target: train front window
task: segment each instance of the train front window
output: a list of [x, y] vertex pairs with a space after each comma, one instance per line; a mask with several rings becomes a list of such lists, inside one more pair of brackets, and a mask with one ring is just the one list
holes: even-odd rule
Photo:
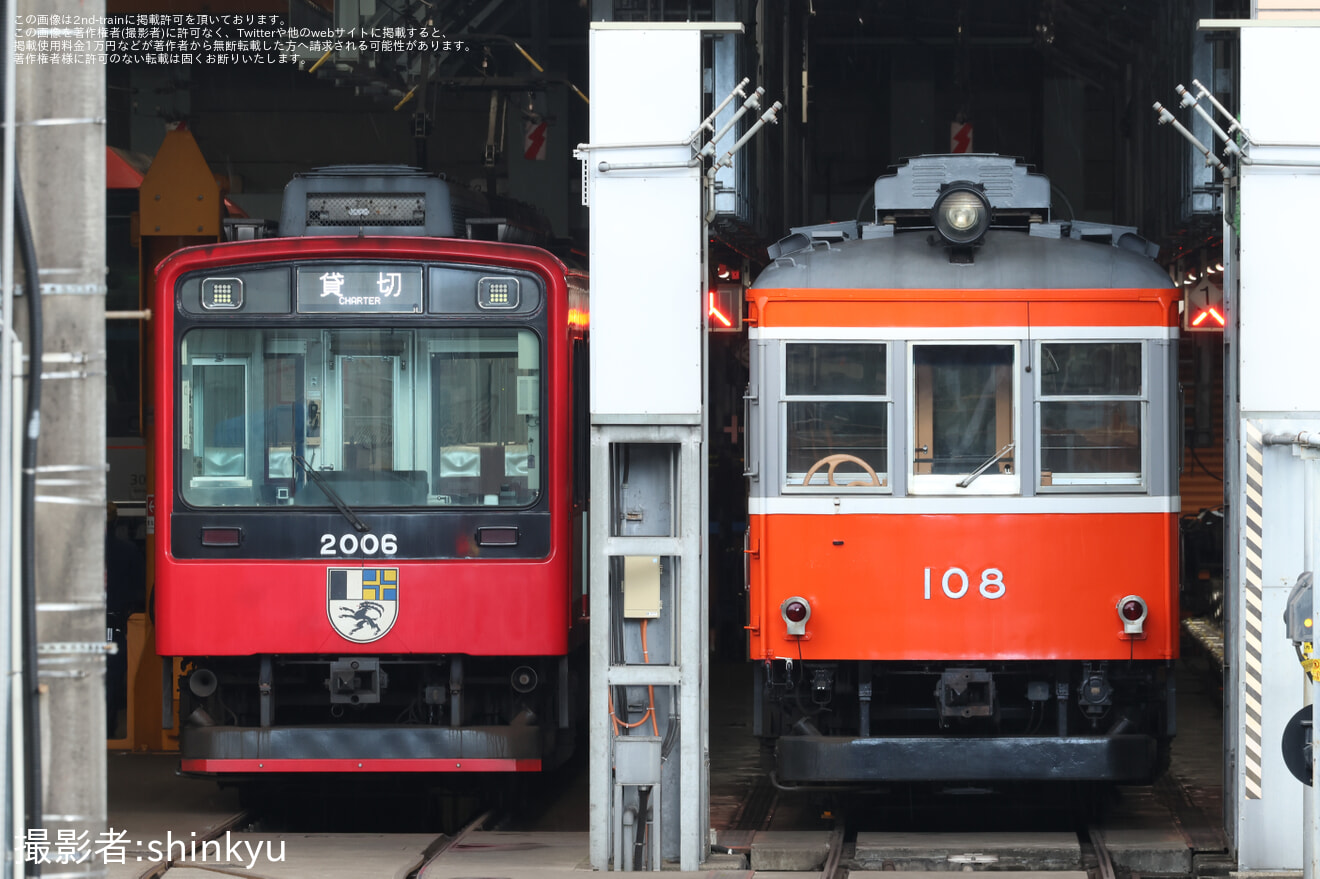
[[526, 506], [536, 502], [542, 488], [541, 347], [538, 335], [522, 327], [401, 329], [297, 328], [224, 330], [205, 328], [187, 332], [181, 347], [178, 461], [182, 499], [194, 507], [334, 507], [323, 485], [351, 507]]
[[784, 348], [785, 365], [784, 412], [786, 458], [784, 480], [787, 487], [818, 486], [850, 487], [855, 489], [888, 488], [888, 458], [889, 395], [886, 345], [881, 343], [822, 342], [816, 343], [787, 343]]
[[191, 381], [184, 382], [184, 406], [193, 413], [191, 429], [184, 434], [185, 448], [192, 448], [192, 473], [195, 479], [201, 481], [240, 479], [247, 477], [246, 361], [239, 359], [214, 356], [196, 363]]
[[1139, 342], [1043, 342], [1040, 346], [1039, 366], [1040, 480], [1041, 488], [1066, 488], [1087, 487], [1129, 489], [1143, 485], [1143, 418], [1145, 406], [1143, 368], [1143, 345]]
[[340, 459], [344, 471], [389, 471], [394, 469], [395, 388], [399, 363], [396, 356], [349, 356], [341, 358], [339, 363], [341, 416], [342, 427]]
[[912, 491], [918, 493], [981, 494], [1015, 493], [1019, 486], [1016, 470], [1016, 408], [1015, 377], [1016, 345], [1007, 344], [921, 344], [911, 345], [912, 417]]
[[464, 505], [523, 505], [534, 501], [540, 490], [540, 390], [540, 354], [538, 338], [528, 330], [481, 330], [448, 330], [430, 345], [431, 401], [434, 429], [430, 439], [436, 497], [440, 503]]

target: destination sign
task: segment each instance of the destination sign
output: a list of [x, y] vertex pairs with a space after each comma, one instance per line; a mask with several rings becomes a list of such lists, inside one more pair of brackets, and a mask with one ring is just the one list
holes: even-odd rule
[[303, 313], [418, 313], [422, 311], [423, 268], [415, 265], [359, 264], [346, 265], [300, 266], [297, 272], [297, 309]]

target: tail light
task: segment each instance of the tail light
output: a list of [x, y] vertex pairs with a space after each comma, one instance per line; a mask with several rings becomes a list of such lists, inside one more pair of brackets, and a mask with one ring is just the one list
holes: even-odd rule
[[811, 606], [805, 598], [795, 596], [787, 599], [781, 604], [781, 615], [787, 625], [788, 635], [802, 636], [806, 634], [805, 626], [811, 615]]
[[1124, 627], [1124, 634], [1133, 635], [1141, 635], [1144, 631], [1144, 622], [1148, 614], [1147, 604], [1141, 597], [1134, 595], [1129, 595], [1121, 598], [1116, 607]]

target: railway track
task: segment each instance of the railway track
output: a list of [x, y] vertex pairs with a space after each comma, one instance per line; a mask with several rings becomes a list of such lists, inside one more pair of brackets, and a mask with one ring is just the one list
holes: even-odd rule
[[[1061, 867], [1069, 867], [1074, 871], [1084, 871], [1095, 879], [1118, 879], [1119, 874], [1100, 828], [1089, 827], [1078, 833], [1077, 863], [1061, 864], [1058, 858], [1063, 847], [1049, 833], [1036, 840], [1031, 834], [1015, 834], [1013, 841], [1000, 845], [987, 845], [984, 836], [969, 836], [962, 847], [943, 833], [912, 834], [900, 845], [893, 846], [895, 856], [878, 862], [858, 857], [857, 837], [850, 836], [842, 824], [829, 834], [827, 852], [819, 873], [820, 879], [844, 879], [882, 873], [917, 870], [933, 873], [958, 873], [970, 871], [999, 871], [1008, 869], [1018, 873], [1058, 872]], [[1032, 849], [1040, 849], [1039, 860], [1034, 863], [1028, 853]]]
[[[523, 819], [497, 808], [485, 810], [452, 833], [399, 833], [303, 832], [253, 825], [197, 837], [195, 851], [205, 853], [207, 843], [216, 843], [212, 856], [181, 856], [162, 863], [110, 871], [111, 879], [182, 879], [193, 868], [265, 879], [294, 875], [451, 879], [456, 876], [494, 875], [552, 877], [572, 873], [586, 856], [586, 833], [556, 833], [524, 829]], [[844, 807], [821, 815], [834, 826], [813, 832], [745, 831], [757, 841], [750, 863], [728, 875], [742, 879], [748, 868], [816, 873], [822, 879], [852, 879], [883, 872], [1087, 872], [1092, 879], [1122, 879], [1140, 872], [1111, 854], [1111, 840], [1121, 840], [1122, 832], [1092, 824], [1073, 830], [928, 831], [917, 827], [904, 831], [865, 830], [874, 817], [865, 809]], [[783, 866], [783, 853], [767, 855], [778, 835], [785, 839], [784, 851], [813, 849], [820, 856], [811, 865]], [[1165, 873], [1190, 875], [1191, 855], [1187, 848], [1186, 870], [1161, 870]], [[766, 857], [780, 857], [780, 867], [766, 867]], [[760, 810], [747, 812], [749, 823]]]
[[1099, 828], [1088, 828], [1088, 835], [1091, 845], [1092, 851], [1097, 863], [1098, 879], [1116, 879], [1116, 875], [1113, 860], [1104, 844], [1103, 833]]
[[718, 836], [721, 842], [746, 834], [750, 870], [811, 872], [825, 879], [844, 879], [885, 872], [1086, 872], [1091, 879], [1124, 879], [1140, 875], [1189, 876], [1211, 864], [1229, 863], [1216, 812], [1187, 807], [1174, 810], [1163, 787], [1134, 786], [1105, 789], [1105, 798], [1083, 803], [1067, 795], [1074, 792], [1036, 786], [1011, 792], [926, 790], [924, 799], [901, 786], [859, 794], [836, 791], [778, 792], [765, 830], [751, 825], [752, 809], [746, 808], [736, 831]]

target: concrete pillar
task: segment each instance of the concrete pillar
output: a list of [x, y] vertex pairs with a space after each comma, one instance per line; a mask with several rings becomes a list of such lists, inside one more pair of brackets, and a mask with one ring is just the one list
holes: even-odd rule
[[[104, 656], [105, 410], [105, 72], [96, 63], [47, 63], [16, 67], [17, 158], [36, 247], [44, 326], [42, 363], [29, 365], [43, 374], [35, 516], [36, 547], [38, 663], [42, 697], [44, 824], [50, 841], [64, 830], [94, 842], [106, 825]], [[29, 15], [64, 16], [71, 22], [103, 19], [104, 3], [97, 0], [22, 0], [14, 11], [26, 30]], [[88, 857], [82, 864], [58, 864], [62, 876], [104, 876], [104, 864]], [[49, 40], [74, 39], [72, 23], [52, 25]], [[26, 301], [20, 300], [15, 314], [20, 335], [26, 336]]]

